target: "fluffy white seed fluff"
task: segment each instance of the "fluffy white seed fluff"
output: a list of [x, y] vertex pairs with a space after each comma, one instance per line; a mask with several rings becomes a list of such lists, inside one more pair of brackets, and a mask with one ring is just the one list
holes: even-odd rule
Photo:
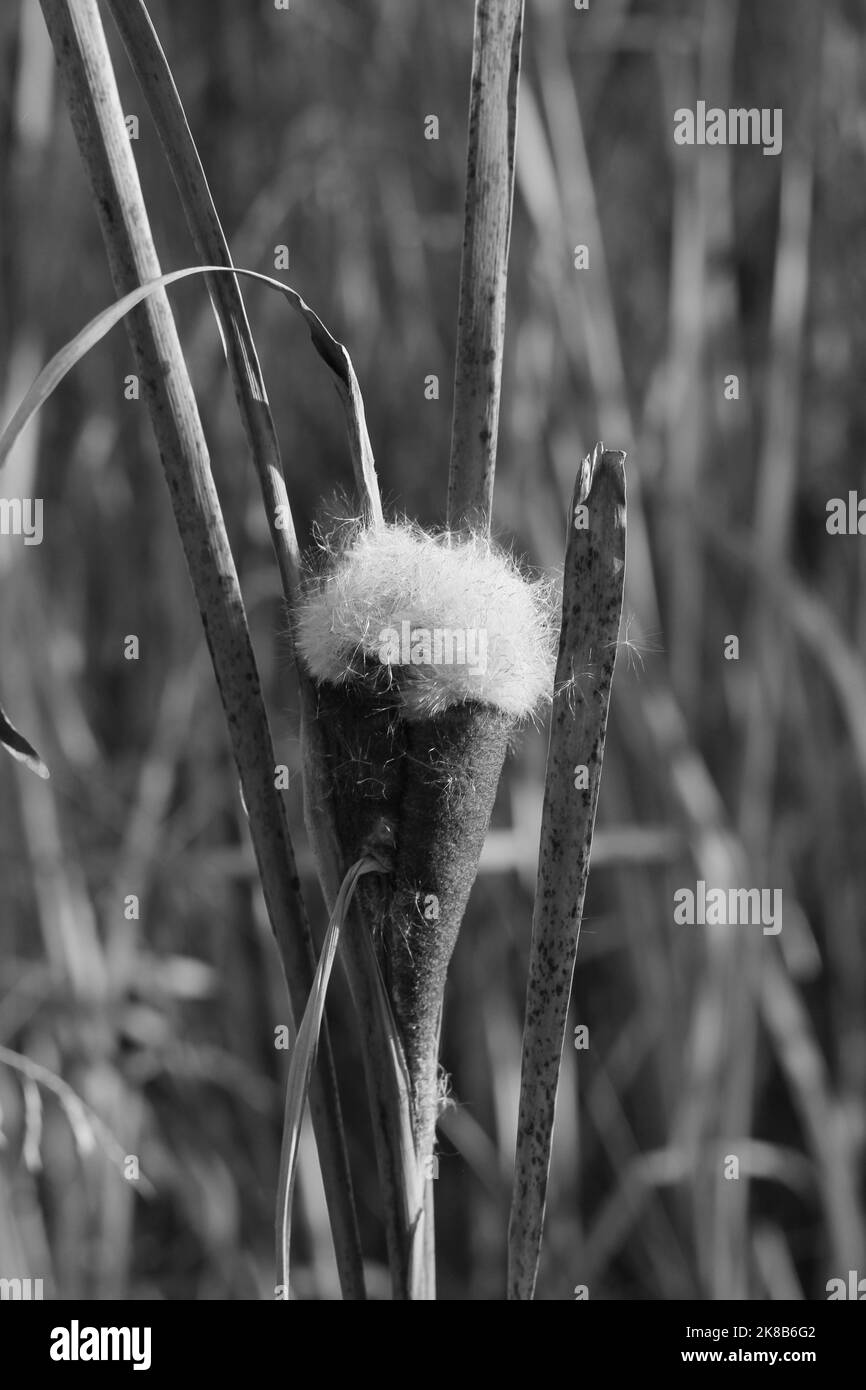
[[551, 582], [526, 579], [511, 557], [480, 536], [460, 538], [428, 533], [410, 523], [392, 523], [375, 530], [356, 527], [325, 543], [328, 554], [322, 574], [311, 582], [297, 612], [296, 631], [299, 650], [313, 678], [335, 684], [360, 680], [372, 690], [396, 691], [405, 718], [424, 719], [467, 701], [484, 703], [522, 720], [552, 695], [555, 660], [551, 619], [553, 606]]

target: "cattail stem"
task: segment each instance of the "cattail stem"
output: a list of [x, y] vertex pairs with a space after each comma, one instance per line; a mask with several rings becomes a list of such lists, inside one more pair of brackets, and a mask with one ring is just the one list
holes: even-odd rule
[[[159, 449], [190, 576], [203, 621], [239, 773], [266, 904], [281, 956], [295, 1016], [300, 1016], [313, 979], [315, 956], [283, 805], [274, 785], [274, 752], [238, 580], [211, 472], [207, 447], [174, 321], [164, 291], [151, 296], [127, 321], [128, 334]], [[160, 270], [96, 0], [40, 0], [65, 90], [77, 142], [94, 197], [116, 291], [120, 295], [160, 275]], [[334, 1231], [342, 1287], [347, 1298], [364, 1298], [363, 1269], [330, 1043], [324, 1032], [310, 1103]]]
[[449, 529], [456, 531], [468, 526], [489, 532], [496, 456], [505, 323], [507, 270], [513, 200], [515, 143], [524, 0], [476, 0], [468, 134], [464, 233], [461, 266], [447, 516]]

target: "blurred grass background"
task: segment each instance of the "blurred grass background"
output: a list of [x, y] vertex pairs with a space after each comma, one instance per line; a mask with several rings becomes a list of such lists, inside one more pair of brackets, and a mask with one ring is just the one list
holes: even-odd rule
[[[578, 1283], [595, 1299], [823, 1298], [827, 1278], [866, 1272], [864, 1229], [866, 646], [866, 553], [860, 538], [826, 535], [826, 501], [863, 486], [866, 350], [866, 14], [850, 1], [614, 0], [578, 14], [566, 0], [527, 0], [495, 532], [540, 569], [560, 564], [574, 472], [597, 438], [629, 452], [629, 559], [624, 630], [572, 1010], [591, 1047], [565, 1053], [539, 1298], [567, 1300]], [[43, 784], [7, 759], [0, 765], [0, 1045], [45, 1067], [72, 1088], [59, 1096], [0, 1063], [0, 1277], [44, 1277], [48, 1294], [73, 1298], [254, 1298], [273, 1296], [273, 1209], [286, 1056], [272, 1045], [286, 1008], [209, 663], [142, 404], [123, 397], [133, 360], [117, 329], [65, 381], [6, 469], [3, 496], [45, 498], [44, 545], [0, 537], [1, 701], [53, 769]], [[237, 263], [273, 274], [275, 246], [289, 246], [289, 279], [350, 349], [361, 384], [386, 504], [434, 525], [444, 521], [473, 6], [296, 0], [288, 13], [218, 0], [152, 8]], [[443, 1060], [452, 1080], [436, 1186], [440, 1297], [500, 1299], [546, 736], [530, 728], [509, 763], [447, 992]], [[37, 0], [0, 8], [0, 400], [5, 421], [45, 359], [113, 296]], [[311, 915], [325, 925], [302, 825], [295, 699], [277, 577], [212, 314], [200, 283], [172, 291], [243, 584], [279, 752], [292, 773], [288, 800]], [[341, 408], [303, 328], [275, 297], [245, 287], [301, 534], [351, 481]], [[351, 1007], [338, 978], [332, 1024], [373, 1294], [387, 1289], [377, 1191]], [[124, 108], [141, 120], [135, 154], [165, 271], [195, 261], [149, 118], [109, 25]], [[674, 926], [673, 892], [698, 880], [784, 891], [784, 931]], [[784, 108], [784, 150], [675, 147], [672, 111], [696, 103]], [[308, 1298], [337, 1296], [315, 1150], [308, 1135], [301, 1158], [297, 1292]], [[125, 1180], [114, 1152], [76, 1097], [99, 1117], [153, 1186]], [[722, 659], [727, 635], [740, 636], [740, 662]], [[124, 636], [135, 633], [142, 659], [123, 660]], [[424, 140], [426, 115], [439, 116], [440, 140]], [[739, 1157], [739, 1181], [725, 1178], [725, 1156]], [[129, 894], [140, 896], [140, 921], [124, 915]], [[428, 375], [439, 376], [439, 400], [424, 399]], [[739, 400], [724, 399], [728, 375], [739, 376]], [[589, 269], [573, 268], [580, 243], [589, 246]]]

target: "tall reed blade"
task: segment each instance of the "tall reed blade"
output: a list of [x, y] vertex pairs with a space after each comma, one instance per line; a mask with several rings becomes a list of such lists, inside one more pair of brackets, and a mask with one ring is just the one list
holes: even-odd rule
[[617, 649], [625, 572], [625, 454], [598, 446], [582, 465], [575, 488], [563, 588], [562, 621], [547, 767], [524, 1029], [515, 1176], [508, 1239], [508, 1299], [533, 1299], [541, 1244], [556, 1097], [567, 1014], [587, 880], [604, 751], [609, 699]]

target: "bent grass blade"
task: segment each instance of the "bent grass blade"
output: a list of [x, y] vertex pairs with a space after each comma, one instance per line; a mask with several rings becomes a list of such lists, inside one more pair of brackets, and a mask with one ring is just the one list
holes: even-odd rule
[[277, 1201], [277, 1283], [288, 1299], [289, 1285], [291, 1232], [291, 1212], [300, 1135], [319, 1038], [326, 997], [343, 923], [359, 880], [365, 873], [388, 872], [382, 861], [371, 854], [356, 862], [346, 874], [336, 900], [310, 994], [292, 1053], [287, 1084]]
[[184, 279], [199, 275], [236, 275], [258, 281], [280, 292], [307, 323], [314, 348], [333, 373], [347, 414], [353, 457], [357, 454], [358, 483], [374, 524], [382, 524], [382, 508], [375, 476], [372, 450], [365, 421], [360, 390], [348, 350], [329, 331], [318, 316], [295, 290], [269, 275], [237, 267], [221, 265], [197, 265], [176, 270], [144, 283], [98, 314], [69, 342], [55, 354], [38, 375], [0, 437], [0, 469], [5, 462], [14, 444], [26, 426], [71, 369], [128, 313], [156, 292]]

